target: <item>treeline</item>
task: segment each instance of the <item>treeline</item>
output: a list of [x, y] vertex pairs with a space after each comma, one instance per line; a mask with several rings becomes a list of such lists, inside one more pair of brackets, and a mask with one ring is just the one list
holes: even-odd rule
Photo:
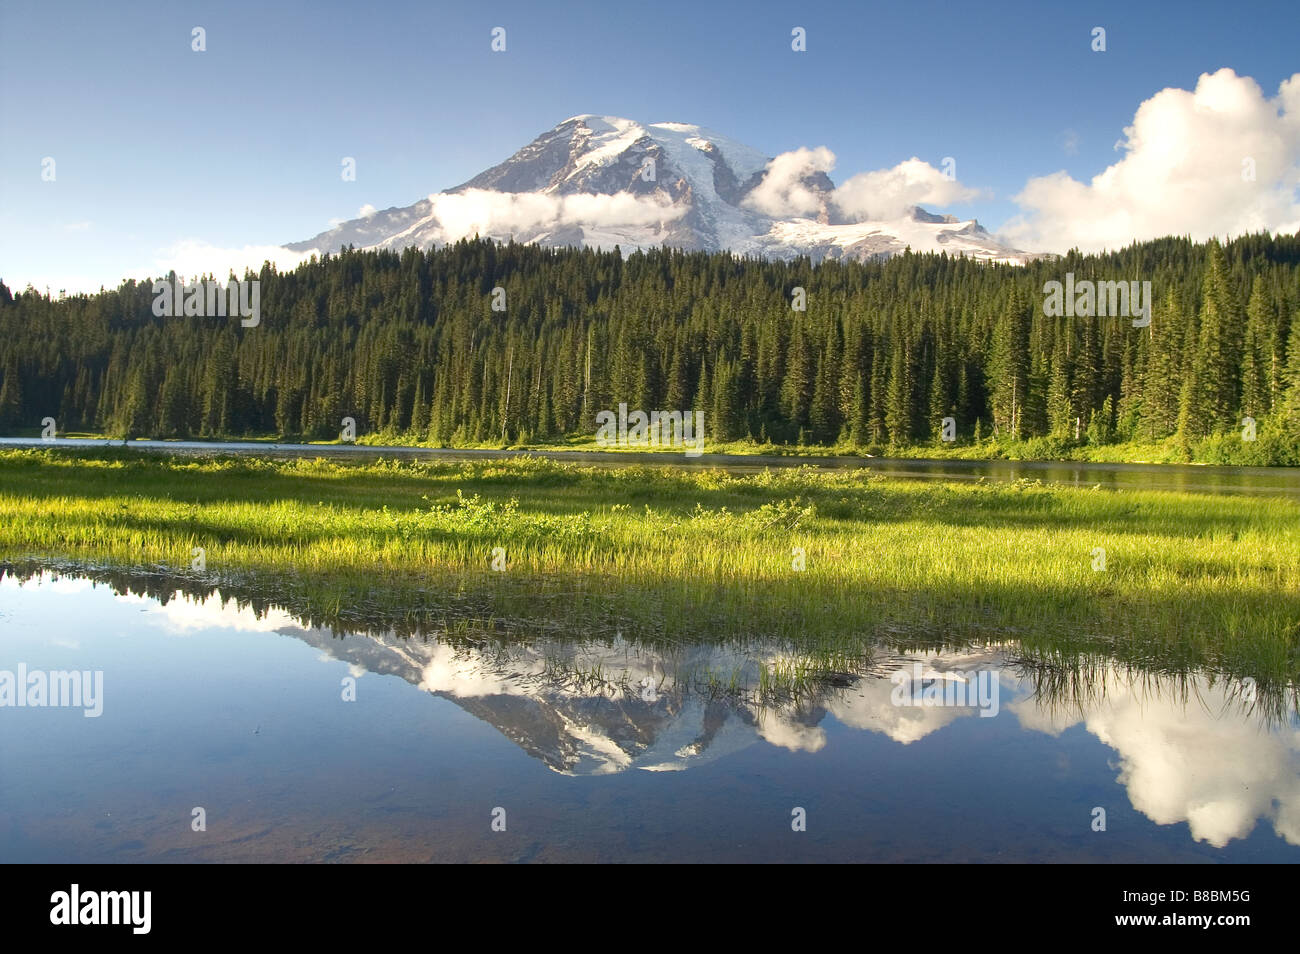
[[[884, 447], [938, 441], [943, 417], [954, 417], [960, 443], [986, 437], [1102, 443], [1177, 437], [1189, 447], [1208, 437], [1238, 433], [1249, 415], [1275, 462], [1296, 462], [1300, 412], [1300, 237], [1255, 235], [1221, 245], [1168, 237], [1104, 255], [1069, 255], [1020, 267], [909, 253], [882, 263], [774, 262], [665, 249], [632, 254], [465, 241], [433, 251], [342, 252], [282, 274], [269, 265], [244, 277], [261, 281], [261, 323], [244, 329], [237, 318], [154, 317], [152, 285], [128, 281], [116, 290], [53, 299], [30, 288], [15, 296], [0, 283], [0, 430], [36, 429], [48, 415], [60, 429], [149, 437], [338, 436], [344, 416], [355, 418], [358, 435], [379, 434], [445, 445], [537, 441], [596, 431], [595, 414], [625, 402], [631, 410], [703, 410], [708, 438]], [[1135, 328], [1129, 318], [1046, 317], [1043, 284], [1069, 272], [1079, 281], [1151, 281], [1154, 299], [1150, 327]], [[791, 308], [802, 288], [807, 310]]]

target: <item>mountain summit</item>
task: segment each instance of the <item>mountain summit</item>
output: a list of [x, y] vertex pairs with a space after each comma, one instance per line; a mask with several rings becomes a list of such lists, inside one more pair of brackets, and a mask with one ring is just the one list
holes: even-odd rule
[[410, 206], [374, 212], [287, 247], [296, 252], [335, 252], [346, 246], [391, 249], [432, 247], [474, 235], [554, 246], [620, 247], [625, 251], [666, 245], [689, 250], [723, 251], [780, 259], [795, 257], [866, 259], [883, 258], [905, 250], [940, 251], [986, 260], [1023, 262], [1032, 256], [1000, 243], [974, 220], [962, 221], [911, 205], [883, 218], [847, 212], [838, 200], [835, 185], [824, 172], [771, 157], [703, 127], [682, 123], [643, 124], [617, 117], [582, 115], [570, 118], [533, 140], [504, 162], [447, 191], [434, 194]]

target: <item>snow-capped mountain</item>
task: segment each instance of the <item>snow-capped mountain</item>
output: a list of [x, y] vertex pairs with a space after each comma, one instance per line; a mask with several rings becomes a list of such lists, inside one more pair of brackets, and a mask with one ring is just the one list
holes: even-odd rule
[[[408, 207], [384, 209], [344, 223], [309, 240], [286, 246], [294, 252], [335, 252], [347, 246], [366, 249], [429, 248], [474, 235], [554, 246], [620, 247], [624, 252], [667, 245], [690, 250], [721, 251], [783, 259], [797, 257], [867, 259], [888, 257], [910, 247], [915, 251], [940, 251], [985, 260], [1021, 263], [1034, 256], [1003, 245], [975, 221], [930, 213], [915, 205], [886, 220], [848, 214], [836, 200], [834, 182], [821, 170], [793, 175], [757, 150], [699, 126], [681, 123], [642, 124], [622, 118], [582, 115], [565, 120], [498, 165], [447, 192], [435, 193]], [[799, 198], [794, 212], [779, 208], [792, 192]]]

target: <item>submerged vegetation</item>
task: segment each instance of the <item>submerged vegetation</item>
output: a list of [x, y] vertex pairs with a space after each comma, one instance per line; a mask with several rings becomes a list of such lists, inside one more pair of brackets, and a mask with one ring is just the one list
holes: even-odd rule
[[0, 557], [11, 569], [49, 564], [124, 568], [223, 592], [290, 607], [303, 618], [342, 629], [492, 633], [500, 637], [630, 638], [657, 645], [775, 639], [790, 647], [793, 663], [763, 678], [793, 684], [851, 669], [881, 640], [898, 649], [1013, 644], [1034, 660], [1105, 657], [1145, 671], [1165, 673], [1199, 669], [1253, 679], [1266, 692], [1294, 685], [1300, 672], [1300, 506], [1293, 500], [1066, 488], [1025, 481], [1007, 484], [916, 484], [872, 475], [798, 468], [743, 475], [648, 466], [615, 470], [538, 460], [455, 463], [177, 458], [106, 449], [0, 452]]

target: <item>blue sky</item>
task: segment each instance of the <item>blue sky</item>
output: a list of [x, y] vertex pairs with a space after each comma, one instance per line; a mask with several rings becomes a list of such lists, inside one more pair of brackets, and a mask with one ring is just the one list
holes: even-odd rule
[[[1200, 75], [1227, 67], [1256, 82], [1268, 98], [1300, 67], [1300, 5], [1293, 0], [1262, 3], [681, 3], [216, 3], [2, 2], [0, 20], [0, 275], [8, 285], [79, 289], [150, 271], [165, 249], [189, 239], [227, 248], [307, 239], [364, 206], [402, 206], [468, 179], [568, 116], [587, 113], [698, 123], [773, 155], [800, 147], [828, 146], [838, 157], [833, 179], [891, 167], [914, 155], [934, 165], [952, 155], [960, 181], [986, 196], [946, 210], [997, 229], [1021, 210], [1013, 199], [1031, 178], [1062, 170], [1084, 183], [1120, 158], [1114, 147], [1142, 102], [1166, 87], [1193, 90]], [[791, 27], [807, 29], [807, 53], [790, 51]], [[507, 28], [507, 52], [490, 51], [490, 30]], [[1090, 50], [1092, 27], [1107, 29], [1107, 52]], [[357, 158], [357, 181], [341, 181], [343, 156]], [[206, 52], [190, 49], [194, 26], [206, 29]], [[56, 181], [41, 181], [42, 158], [56, 159]]]

